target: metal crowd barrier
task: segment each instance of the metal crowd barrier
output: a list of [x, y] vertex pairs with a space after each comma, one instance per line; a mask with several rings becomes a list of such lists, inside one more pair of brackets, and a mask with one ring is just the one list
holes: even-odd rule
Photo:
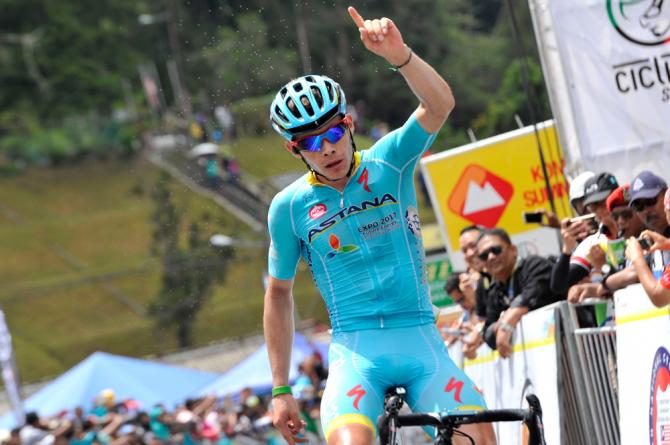
[[[602, 299], [580, 305], [573, 305], [563, 302], [559, 305], [558, 349], [559, 353], [559, 381], [562, 424], [561, 432], [564, 444], [587, 445], [615, 445], [620, 444], [618, 395], [617, 391], [616, 354], [616, 330], [615, 326], [583, 327], [585, 315], [595, 313], [594, 305], [603, 303]], [[607, 302], [611, 309], [612, 301]]]

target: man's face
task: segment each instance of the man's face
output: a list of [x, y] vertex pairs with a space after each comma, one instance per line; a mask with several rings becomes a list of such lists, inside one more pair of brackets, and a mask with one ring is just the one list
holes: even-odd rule
[[508, 244], [503, 240], [496, 236], [492, 235], [486, 235], [477, 244], [477, 251], [487, 270], [494, 277], [500, 279], [507, 279], [513, 270], [516, 262], [516, 257], [517, 251], [515, 246]]
[[584, 215], [586, 213], [586, 209], [584, 203], [584, 198], [579, 198], [572, 200], [572, 204], [578, 216]]
[[644, 224], [640, 219], [637, 213], [627, 206], [625, 205], [613, 208], [610, 214], [612, 218], [615, 222], [619, 231], [624, 238], [634, 237], [638, 237], [644, 228]]
[[461, 306], [464, 310], [468, 311], [473, 309], [475, 302], [470, 300], [460, 289], [456, 289], [449, 293], [449, 295], [453, 301], [453, 302]]
[[643, 199], [639, 199], [634, 201], [632, 206], [635, 212], [646, 227], [646, 228], [662, 234], [668, 226], [662, 198], [664, 194], [665, 190], [662, 190], [655, 198]]
[[477, 256], [477, 239], [481, 232], [478, 230], [469, 230], [461, 235], [459, 239], [459, 247], [464, 256], [465, 261], [468, 266], [478, 271], [482, 270], [483, 265]]
[[600, 223], [608, 225], [614, 222], [611, 217], [606, 205], [606, 200], [586, 204], [586, 210], [590, 213], [594, 213], [596, 220]]
[[[315, 152], [304, 150], [299, 153], [295, 153], [287, 143], [287, 148], [296, 158], [300, 158], [301, 155], [314, 170], [324, 176], [331, 179], [340, 179], [346, 176], [350, 168], [353, 154], [351, 137], [348, 130], [347, 130], [342, 138], [338, 141], [334, 143], [326, 139], [322, 141], [321, 149]], [[306, 136], [320, 134], [326, 129], [333, 126], [332, 125], [342, 119], [338, 116], [319, 129], [301, 136]], [[348, 128], [353, 130], [353, 124], [349, 124]]]

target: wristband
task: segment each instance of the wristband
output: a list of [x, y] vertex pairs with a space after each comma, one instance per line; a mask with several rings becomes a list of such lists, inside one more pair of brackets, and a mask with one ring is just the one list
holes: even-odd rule
[[395, 65], [389, 68], [390, 69], [393, 71], [398, 71], [405, 66], [411, 61], [413, 53], [412, 49], [410, 47], [406, 47], [409, 49], [409, 55], [406, 61], [403, 63], [399, 65]]
[[292, 394], [292, 391], [290, 386], [280, 386], [272, 388], [272, 396], [273, 398], [280, 395], [285, 394]]
[[499, 322], [498, 324], [498, 328], [506, 332], [513, 333], [514, 333], [515, 329], [515, 327], [509, 323], [505, 322]]

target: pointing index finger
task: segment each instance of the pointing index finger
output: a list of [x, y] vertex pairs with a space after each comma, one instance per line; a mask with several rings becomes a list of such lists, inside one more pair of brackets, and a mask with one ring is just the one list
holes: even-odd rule
[[353, 6], [349, 6], [348, 8], [348, 12], [350, 16], [358, 28], [364, 28], [364, 20], [360, 14], [358, 12]]

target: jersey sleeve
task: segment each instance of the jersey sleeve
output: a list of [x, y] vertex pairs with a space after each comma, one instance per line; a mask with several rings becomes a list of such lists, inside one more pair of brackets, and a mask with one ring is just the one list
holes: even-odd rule
[[593, 267], [588, 257], [589, 252], [591, 248], [597, 241], [596, 235], [590, 235], [581, 242], [579, 244], [576, 248], [570, 260], [570, 264], [578, 265], [585, 269], [589, 273]]
[[668, 264], [667, 264], [660, 279], [660, 283], [662, 287], [668, 290], [670, 290], [670, 263]]
[[410, 161], [416, 163], [420, 157], [433, 143], [438, 133], [431, 134], [425, 131], [419, 123], [414, 113], [413, 113], [403, 126], [389, 133], [379, 140], [370, 150], [370, 156], [383, 158], [387, 162], [397, 168], [404, 169]]
[[270, 237], [270, 245], [268, 255], [268, 271], [269, 275], [277, 279], [286, 280], [292, 279], [295, 275], [297, 265], [300, 258], [300, 241], [293, 228], [291, 216], [290, 202], [283, 194], [279, 194], [272, 201], [268, 214], [268, 226]]

